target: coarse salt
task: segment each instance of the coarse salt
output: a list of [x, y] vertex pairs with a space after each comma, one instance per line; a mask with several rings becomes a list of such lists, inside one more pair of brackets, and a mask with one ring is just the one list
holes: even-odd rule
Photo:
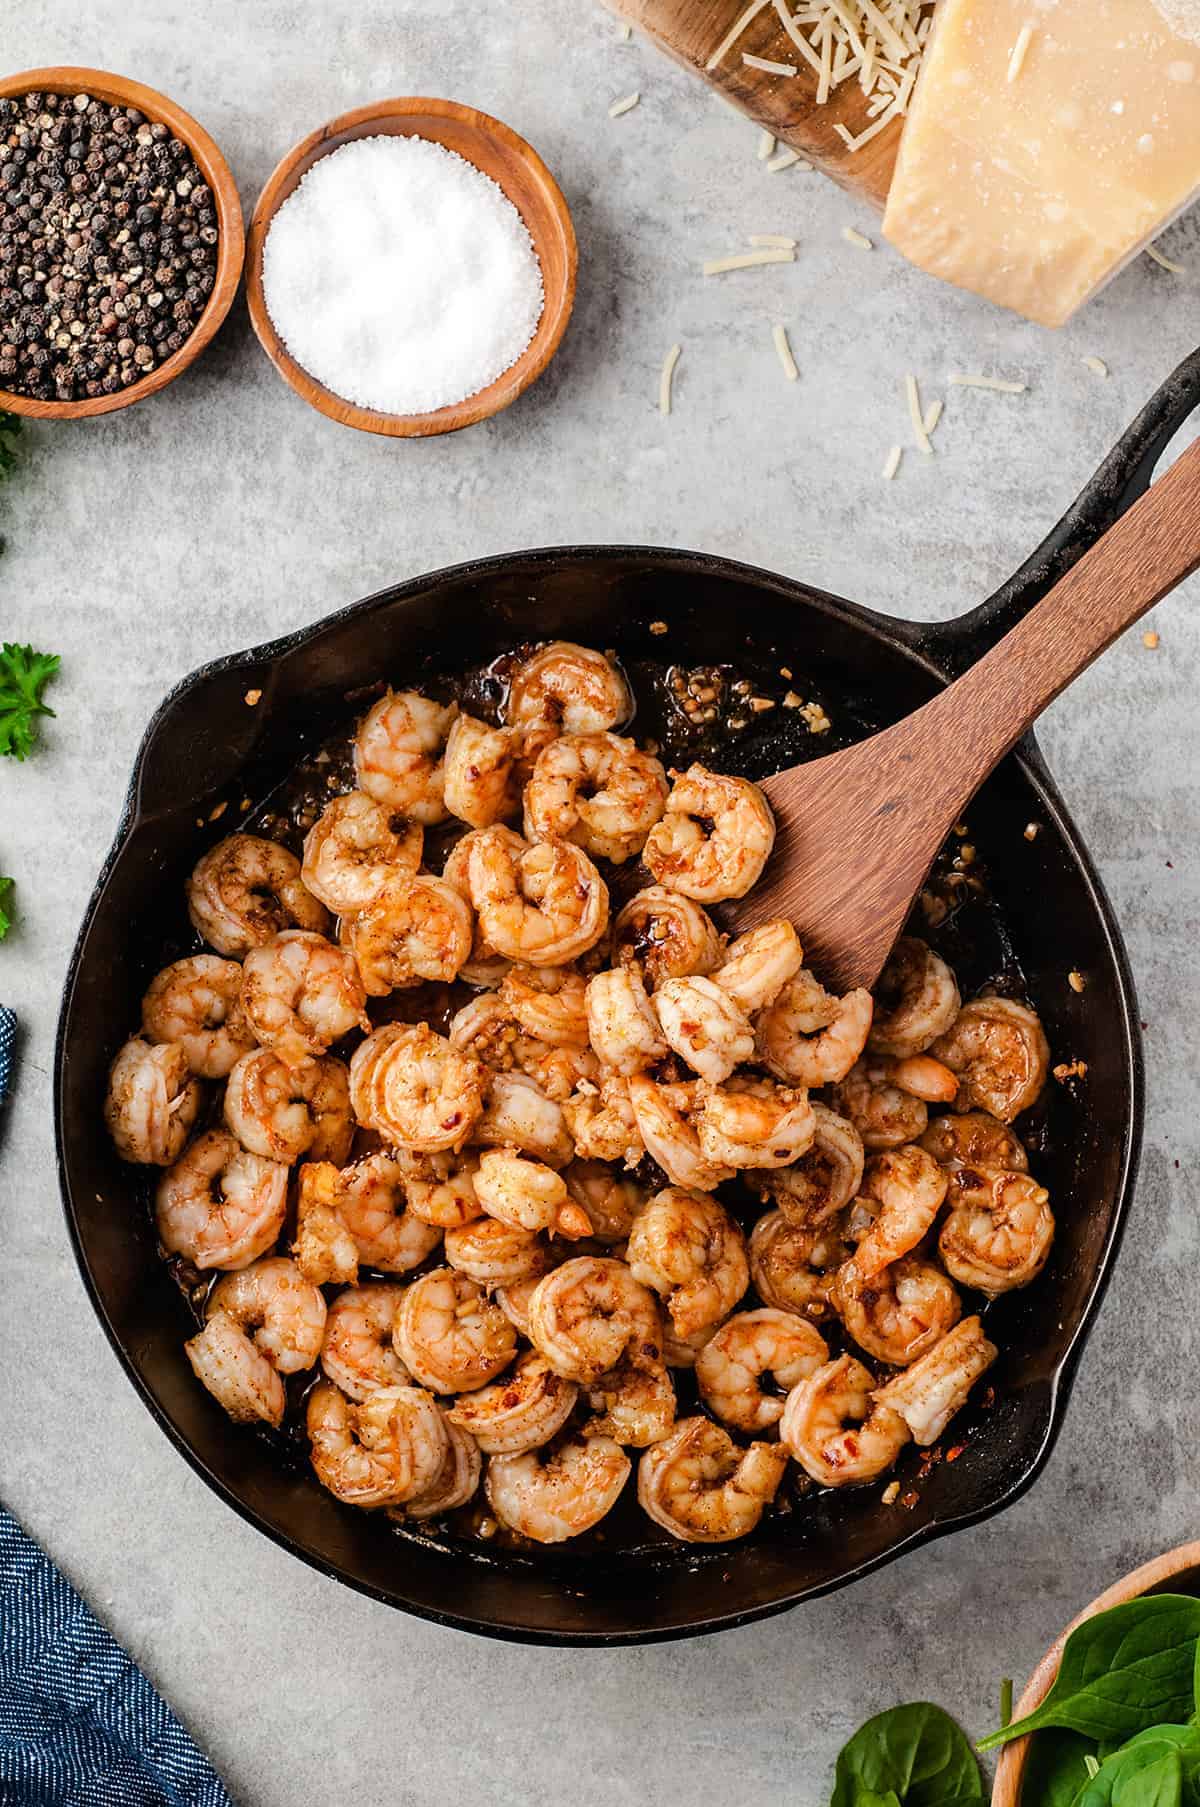
[[274, 216], [263, 250], [263, 290], [268, 313], [293, 358], [326, 387], [361, 407], [402, 414], [429, 412], [475, 395], [511, 367], [534, 337], [545, 301], [540, 266], [522, 217], [493, 180], [459, 155], [420, 137], [378, 136], [356, 140], [319, 159]]

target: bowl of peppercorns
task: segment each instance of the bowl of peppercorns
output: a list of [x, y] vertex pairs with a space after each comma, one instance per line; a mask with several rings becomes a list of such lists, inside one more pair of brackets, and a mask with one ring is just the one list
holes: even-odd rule
[[71, 419], [114, 411], [159, 391], [187, 368], [216, 334], [234, 298], [244, 258], [244, 228], [236, 186], [218, 147], [200, 125], [166, 96], [125, 77], [85, 68], [51, 66], [0, 79], [0, 412]]

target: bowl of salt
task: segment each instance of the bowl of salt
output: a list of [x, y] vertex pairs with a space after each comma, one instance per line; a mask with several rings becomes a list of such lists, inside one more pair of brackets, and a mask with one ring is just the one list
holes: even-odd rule
[[345, 425], [387, 436], [420, 437], [452, 432], [492, 416], [512, 403], [545, 369], [563, 337], [574, 301], [578, 252], [570, 212], [554, 178], [532, 147], [500, 121], [454, 101], [411, 97], [373, 103], [338, 117], [309, 135], [280, 161], [259, 198], [247, 236], [246, 295], [254, 331], [278, 372], [311, 406]]

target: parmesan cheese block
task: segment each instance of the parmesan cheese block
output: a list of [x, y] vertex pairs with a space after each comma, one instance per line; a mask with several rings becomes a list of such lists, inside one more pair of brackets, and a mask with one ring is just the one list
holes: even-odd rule
[[884, 222], [885, 236], [919, 267], [1047, 325], [1059, 326], [1200, 193], [1200, 0], [943, 0], [902, 139]]

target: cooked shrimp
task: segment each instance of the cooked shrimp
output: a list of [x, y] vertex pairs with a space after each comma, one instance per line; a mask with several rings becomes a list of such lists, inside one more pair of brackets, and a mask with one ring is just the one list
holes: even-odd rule
[[689, 1542], [725, 1542], [745, 1536], [757, 1526], [765, 1506], [772, 1501], [786, 1469], [787, 1453], [779, 1445], [757, 1442], [746, 1449], [739, 1448], [723, 1428], [702, 1416], [681, 1420], [666, 1439], [646, 1450], [639, 1463], [638, 1499], [649, 1516], [678, 1540]]
[[394, 1336], [396, 1350], [414, 1377], [423, 1385], [438, 1393], [467, 1392], [484, 1385], [510, 1364], [516, 1352], [516, 1333], [506, 1316], [467, 1275], [445, 1266], [421, 1277], [407, 1287], [397, 1317]]
[[959, 1282], [991, 1296], [1028, 1285], [1044, 1267], [1056, 1228], [1048, 1192], [1026, 1173], [962, 1167], [950, 1177], [950, 1211], [941, 1230], [938, 1247], [947, 1270]]
[[920, 1360], [893, 1378], [875, 1393], [876, 1408], [899, 1414], [918, 1446], [926, 1447], [936, 1442], [953, 1416], [961, 1407], [975, 1382], [995, 1361], [999, 1350], [985, 1335], [978, 1315], [963, 1320]]
[[642, 855], [656, 882], [704, 904], [745, 896], [760, 877], [775, 842], [775, 822], [764, 793], [749, 780], [711, 772], [695, 764], [672, 786], [663, 819], [650, 831]]
[[695, 1120], [701, 1151], [709, 1160], [737, 1168], [765, 1169], [783, 1167], [794, 1163], [811, 1145], [815, 1131], [815, 1119], [806, 1088], [784, 1087], [767, 1080], [732, 1077], [724, 1087], [700, 1086], [701, 1107]]
[[193, 1077], [185, 1048], [177, 1043], [150, 1044], [135, 1036], [121, 1046], [110, 1071], [105, 1104], [105, 1123], [119, 1155], [127, 1161], [168, 1167], [180, 1154], [198, 1114], [204, 1092], [199, 1082]]
[[255, 1264], [238, 1273], [226, 1274], [215, 1286], [208, 1301], [205, 1328], [183, 1346], [196, 1375], [235, 1421], [281, 1423], [286, 1396], [279, 1376], [311, 1368], [319, 1357], [326, 1318], [325, 1302], [319, 1289], [306, 1280], [292, 1261], [278, 1256]]
[[599, 941], [608, 923], [608, 889], [583, 849], [563, 840], [546, 840], [517, 851], [506, 831], [492, 829], [481, 830], [470, 851], [468, 870], [471, 899], [487, 944], [507, 959], [535, 966], [560, 966], [573, 960]]
[[767, 922], [739, 937], [729, 946], [725, 959], [714, 975], [717, 984], [750, 1016], [773, 1004], [783, 988], [803, 966], [803, 950], [793, 924], [779, 917]]
[[355, 914], [347, 926], [346, 939], [368, 996], [381, 996], [428, 981], [447, 983], [453, 981], [469, 958], [473, 944], [474, 922], [470, 906], [445, 880], [422, 874], [411, 876], [400, 874], [385, 880], [373, 900]]
[[653, 991], [664, 979], [710, 973], [721, 964], [723, 939], [702, 907], [680, 893], [657, 884], [639, 892], [620, 911], [613, 928], [613, 953], [618, 966], [635, 968]]
[[616, 1172], [604, 1161], [575, 1159], [564, 1170], [563, 1177], [570, 1195], [586, 1214], [590, 1225], [590, 1234], [595, 1240], [605, 1243], [624, 1243], [638, 1212], [647, 1201], [649, 1194], [637, 1181]]
[[288, 1167], [243, 1150], [233, 1136], [221, 1131], [208, 1131], [197, 1138], [158, 1183], [155, 1205], [158, 1235], [168, 1254], [180, 1254], [200, 1269], [242, 1269], [271, 1248], [283, 1227], [287, 1203]]
[[306, 1163], [299, 1171], [297, 1193], [297, 1228], [291, 1251], [303, 1276], [317, 1286], [354, 1283], [357, 1279], [359, 1259], [356, 1243], [346, 1227], [338, 1208], [339, 1170], [333, 1163], [323, 1161]]
[[762, 1217], [752, 1231], [749, 1243], [749, 1258], [754, 1287], [766, 1305], [814, 1320], [830, 1315], [830, 1297], [835, 1269], [850, 1252], [840, 1235], [836, 1219], [816, 1227], [791, 1224], [780, 1209]]
[[343, 1063], [331, 1056], [290, 1065], [269, 1049], [259, 1048], [242, 1056], [229, 1075], [223, 1105], [226, 1124], [249, 1152], [290, 1165], [308, 1151], [314, 1160], [330, 1160], [340, 1165], [348, 1156], [354, 1132], [350, 1104], [348, 1071]]
[[872, 1020], [873, 1002], [869, 992], [860, 988], [828, 1003], [833, 1009], [824, 1026], [811, 1033], [806, 1026], [814, 1018], [813, 976], [803, 969], [782, 990], [774, 1003], [757, 1018], [758, 1054], [773, 1074], [787, 1082], [814, 1087], [844, 1080], [863, 1051]]
[[583, 1159], [636, 1166], [647, 1153], [630, 1097], [629, 1080], [618, 1074], [606, 1073], [598, 1084], [586, 1082], [563, 1104], [562, 1113], [577, 1154]]
[[322, 1370], [350, 1399], [361, 1402], [379, 1388], [406, 1385], [410, 1374], [393, 1347], [393, 1333], [404, 1289], [394, 1284], [372, 1283], [352, 1286], [338, 1294], [329, 1307], [320, 1355]]
[[[470, 854], [473, 848], [485, 832], [497, 838], [507, 837], [506, 844], [519, 856], [526, 844], [521, 836], [499, 824], [495, 824], [486, 829], [471, 830], [456, 843], [447, 856], [443, 867], [442, 876], [469, 904], [471, 900], [469, 877]], [[499, 985], [512, 964], [489, 945], [476, 918], [474, 936], [470, 958], [461, 970], [459, 977], [467, 983], [483, 989], [490, 989]]]
[[485, 1488], [492, 1509], [499, 1521], [523, 1536], [540, 1543], [559, 1543], [589, 1530], [605, 1516], [621, 1493], [632, 1464], [618, 1444], [603, 1437], [570, 1439], [515, 1455], [492, 1456], [487, 1465]]
[[834, 1086], [831, 1098], [832, 1107], [851, 1122], [868, 1150], [890, 1149], [919, 1140], [927, 1127], [928, 1115], [925, 1103], [887, 1080], [879, 1062], [869, 1057], [858, 1061], [842, 1081]]
[[301, 929], [282, 932], [268, 945], [252, 949], [245, 957], [241, 1007], [260, 1045], [273, 1049], [284, 1060], [296, 1063], [322, 1053], [353, 1028], [369, 1029], [364, 992], [353, 957], [321, 936]]
[[954, 974], [944, 960], [920, 939], [907, 936], [897, 941], [876, 988], [877, 1006], [868, 1043], [873, 1053], [905, 1059], [922, 1053], [952, 1026], [959, 1012], [961, 1000]]
[[565, 1123], [563, 1107], [544, 1092], [533, 1079], [524, 1074], [500, 1072], [493, 1075], [487, 1092], [483, 1113], [473, 1127], [473, 1141], [490, 1146], [512, 1147], [554, 1168], [563, 1167], [571, 1158], [575, 1148]]
[[538, 756], [524, 794], [524, 829], [529, 840], [555, 838], [575, 842], [593, 857], [621, 863], [640, 854], [648, 833], [663, 815], [669, 788], [665, 770], [658, 759], [639, 750], [634, 742], [606, 732], [566, 734], [547, 745]]
[[1001, 1169], [1013, 1172], [1028, 1171], [1028, 1159], [1024, 1146], [1011, 1129], [985, 1111], [970, 1111], [961, 1114], [945, 1116], [931, 1121], [920, 1143], [941, 1165], [952, 1170], [960, 1167]]
[[423, 850], [423, 830], [419, 822], [398, 823], [389, 810], [363, 791], [355, 790], [334, 798], [308, 833], [304, 845], [301, 875], [309, 891], [338, 916], [349, 917], [371, 904], [389, 878], [417, 874]]
[[931, 1228], [945, 1199], [948, 1183], [946, 1174], [923, 1148], [912, 1145], [874, 1155], [866, 1165], [862, 1194], [879, 1206], [878, 1215], [858, 1246], [853, 1262], [859, 1273], [866, 1279], [914, 1249]]
[[508, 725], [521, 731], [526, 758], [534, 758], [543, 747], [559, 735], [603, 732], [625, 724], [634, 711], [630, 689], [619, 669], [599, 652], [563, 640], [547, 644], [518, 667], [511, 679], [505, 714]]
[[483, 1111], [484, 1068], [423, 1023], [412, 1025], [391, 1023], [369, 1035], [355, 1051], [350, 1064], [351, 1096], [358, 1123], [415, 1152], [434, 1153], [461, 1147]]
[[655, 993], [654, 1006], [663, 1036], [671, 1049], [705, 1080], [717, 1086], [738, 1067], [754, 1057], [755, 1038], [742, 1008], [713, 978], [700, 976], [664, 980]]
[[626, 1359], [586, 1388], [588, 1401], [596, 1415], [583, 1423], [582, 1434], [586, 1437], [608, 1437], [625, 1447], [646, 1448], [668, 1435], [675, 1421], [676, 1399], [674, 1386], [664, 1360]]
[[836, 1275], [830, 1297], [850, 1337], [869, 1354], [888, 1365], [906, 1366], [919, 1358], [959, 1320], [962, 1305], [952, 1281], [937, 1267], [915, 1255], [906, 1255], [885, 1268], [866, 1275], [853, 1258]]
[[648, 1151], [674, 1184], [708, 1192], [733, 1176], [735, 1168], [712, 1160], [703, 1152], [693, 1119], [701, 1106], [700, 1082], [660, 1084], [640, 1073], [624, 1081], [640, 1137]]
[[[696, 1376], [703, 1402], [725, 1423], [750, 1435], [768, 1430], [781, 1417], [786, 1393], [830, 1358], [826, 1343], [812, 1324], [790, 1312], [769, 1308], [734, 1314], [697, 1354]], [[767, 1374], [783, 1392], [771, 1395], [763, 1390], [762, 1378]]]
[[509, 1320], [522, 1335], [527, 1336], [529, 1323], [528, 1308], [533, 1293], [542, 1276], [535, 1275], [511, 1285], [499, 1285], [494, 1288], [492, 1295]]
[[786, 1219], [800, 1226], [817, 1226], [843, 1209], [857, 1195], [863, 1179], [865, 1156], [862, 1139], [851, 1122], [819, 1103], [809, 1101], [815, 1125], [812, 1145], [794, 1162], [776, 1170], [759, 1170], [753, 1174], [751, 1184], [780, 1209]]
[[617, 1365], [625, 1355], [646, 1364], [659, 1358], [661, 1351], [661, 1323], [656, 1299], [623, 1262], [585, 1255], [566, 1262], [540, 1281], [530, 1299], [528, 1336], [533, 1344], [562, 1376], [588, 1386]]
[[343, 1502], [364, 1507], [399, 1503], [424, 1493], [437, 1482], [442, 1472], [448, 1439], [447, 1425], [435, 1401], [418, 1387], [394, 1386], [375, 1390], [360, 1404], [351, 1404], [334, 1386], [322, 1381], [308, 1397], [307, 1426], [314, 1468], [321, 1482]]
[[213, 1288], [208, 1301], [208, 1313], [223, 1312], [246, 1333], [279, 1374], [297, 1373], [313, 1367], [321, 1352], [327, 1317], [325, 1302], [320, 1290], [304, 1277], [291, 1259], [277, 1256], [255, 1262], [243, 1270], [223, 1275]]
[[788, 1396], [780, 1422], [780, 1436], [788, 1451], [817, 1483], [831, 1487], [867, 1483], [892, 1466], [910, 1436], [905, 1419], [879, 1398], [873, 1399], [876, 1381], [862, 1364], [847, 1354], [826, 1364], [796, 1386]]
[[359, 786], [375, 800], [423, 825], [435, 824], [445, 819], [443, 751], [457, 708], [445, 707], [415, 692], [389, 692], [374, 705], [360, 725], [355, 742], [355, 763]]
[[514, 764], [520, 749], [518, 736], [510, 729], [493, 727], [471, 715], [459, 714], [453, 723], [446, 742], [444, 764], [444, 802], [449, 813], [480, 829], [517, 813], [520, 806], [520, 789], [515, 780]]
[[707, 1195], [674, 1186], [659, 1192], [636, 1218], [628, 1243], [628, 1264], [633, 1277], [663, 1296], [676, 1333], [684, 1337], [727, 1316], [748, 1288], [749, 1272], [745, 1241], [740, 1229], [719, 1203]]
[[300, 863], [288, 850], [274, 842], [244, 834], [235, 834], [218, 843], [201, 859], [187, 883], [189, 916], [197, 932], [221, 955], [241, 957], [254, 947], [262, 946], [291, 926], [319, 933], [328, 926], [328, 914], [302, 883]]
[[421, 1521], [442, 1516], [468, 1503], [477, 1492], [482, 1473], [482, 1457], [478, 1446], [470, 1436], [451, 1421], [443, 1408], [438, 1407], [447, 1435], [446, 1455], [436, 1479], [417, 1496], [400, 1505], [389, 1505], [386, 1509], [388, 1517]]
[[927, 1103], [953, 1103], [959, 1093], [957, 1076], [947, 1067], [927, 1054], [921, 1054], [900, 1059], [884, 1056], [870, 1056], [870, 1066], [879, 1083], [893, 1086]]
[[542, 1276], [550, 1265], [549, 1252], [542, 1238], [536, 1231], [516, 1227], [486, 1215], [466, 1225], [445, 1231], [445, 1258], [452, 1267], [484, 1286], [514, 1285], [525, 1279]]
[[240, 1056], [255, 1046], [255, 1038], [240, 1008], [242, 969], [238, 962], [203, 954], [176, 961], [157, 974], [142, 1001], [142, 1031], [147, 1040], [160, 1044], [175, 1043], [183, 1048], [191, 1072], [205, 1079], [224, 1079]]
[[557, 1434], [571, 1414], [578, 1396], [578, 1386], [556, 1373], [538, 1351], [527, 1350], [504, 1379], [459, 1398], [447, 1413], [450, 1422], [468, 1432], [482, 1451], [490, 1455], [516, 1455], [541, 1446]]
[[591, 1045], [606, 1067], [624, 1076], [640, 1071], [666, 1055], [667, 1047], [655, 1010], [640, 974], [632, 967], [618, 967], [595, 975], [586, 985], [586, 1016]]
[[474, 1221], [482, 1215], [482, 1207], [475, 1196], [474, 1177], [478, 1164], [477, 1157], [470, 1154], [442, 1154], [419, 1156], [404, 1150], [396, 1150], [393, 1155], [403, 1176], [409, 1211], [418, 1221], [443, 1230], [455, 1228]]
[[197, 1378], [236, 1423], [264, 1422], [277, 1427], [282, 1421], [286, 1405], [285, 1387], [273, 1365], [233, 1319], [222, 1311], [210, 1313], [203, 1329], [184, 1343], [184, 1352]]
[[980, 997], [963, 1007], [952, 1027], [932, 1045], [930, 1052], [959, 1076], [959, 1104], [984, 1110], [1008, 1124], [1034, 1103], [1042, 1091], [1048, 1072], [1050, 1052], [1040, 1020], [1031, 1008], [1003, 997]]
[[489, 1216], [515, 1228], [529, 1231], [563, 1229], [567, 1235], [577, 1236], [590, 1234], [591, 1225], [586, 1215], [571, 1198], [564, 1181], [557, 1172], [540, 1162], [520, 1156], [511, 1148], [488, 1149], [481, 1155], [475, 1182], [476, 1196]]
[[526, 1035], [540, 1042], [581, 1049], [588, 1047], [589, 1023], [586, 999], [587, 983], [581, 974], [568, 967], [545, 967], [517, 965], [507, 972], [499, 987], [499, 997], [515, 1023]]
[[435, 1219], [423, 1218], [411, 1204], [410, 1192], [414, 1184], [396, 1153], [381, 1151], [366, 1156], [339, 1173], [336, 1194], [337, 1211], [356, 1247], [359, 1262], [385, 1273], [403, 1273], [420, 1264], [437, 1245], [441, 1228]]

